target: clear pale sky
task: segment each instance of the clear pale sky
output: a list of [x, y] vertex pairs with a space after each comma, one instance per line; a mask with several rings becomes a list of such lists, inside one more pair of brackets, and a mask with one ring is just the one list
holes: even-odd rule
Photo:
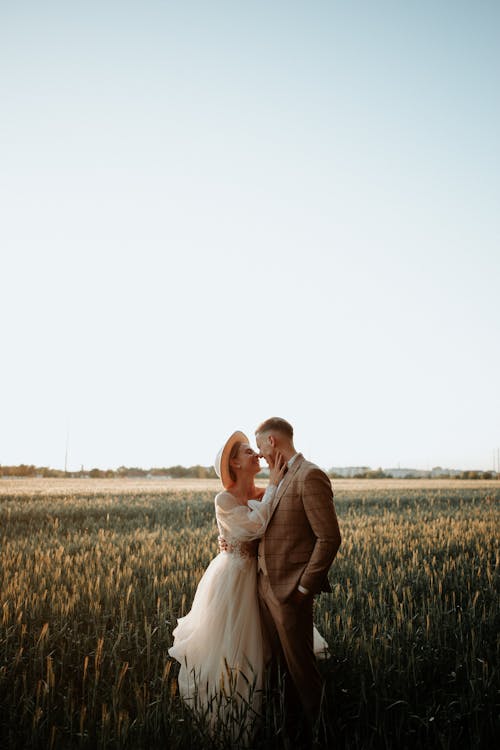
[[87, 1], [2, 3], [0, 11], [0, 232], [1, 272], [0, 464], [31, 463], [62, 468], [69, 430], [68, 468], [210, 464], [224, 438], [237, 427], [251, 434], [258, 422], [271, 415], [286, 416], [295, 426], [297, 448], [322, 466], [493, 468], [493, 454], [500, 445], [500, 145], [500, 4], [496, 2], [314, 2]]

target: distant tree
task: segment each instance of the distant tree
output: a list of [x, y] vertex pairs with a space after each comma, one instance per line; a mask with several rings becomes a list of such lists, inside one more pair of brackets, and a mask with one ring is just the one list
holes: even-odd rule
[[[266, 468], [262, 468], [256, 475], [256, 478], [263, 479], [269, 479], [269, 470], [266, 466]], [[216, 475], [214, 470], [212, 468], [213, 478], [217, 478], [217, 475]]]
[[355, 473], [354, 478], [378, 479], [379, 478], [390, 478], [390, 475], [387, 474], [380, 468], [376, 470], [370, 470], [356, 474]]
[[131, 477], [141, 477], [146, 476], [147, 472], [147, 471], [138, 467], [131, 467], [126, 470], [126, 476]]
[[468, 470], [470, 471], [463, 471], [461, 475], [460, 476], [461, 479], [469, 479], [476, 480], [481, 478], [481, 472]]
[[31, 476], [35, 476], [37, 472], [35, 465], [28, 465], [22, 464], [17, 467], [18, 474], [16, 475], [24, 477]]
[[38, 472], [41, 473], [42, 477], [47, 478], [59, 478], [65, 476], [65, 472], [60, 470], [52, 469], [48, 467], [41, 467]]
[[185, 476], [187, 471], [186, 468], [179, 465], [178, 465], [167, 468], [168, 474], [172, 477], [177, 478]]

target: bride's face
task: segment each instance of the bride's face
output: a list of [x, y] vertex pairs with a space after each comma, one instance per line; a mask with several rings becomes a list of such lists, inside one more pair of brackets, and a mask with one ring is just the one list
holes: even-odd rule
[[257, 474], [260, 470], [259, 454], [255, 452], [249, 444], [242, 443], [239, 448], [237, 455], [231, 462], [233, 469], [250, 474]]

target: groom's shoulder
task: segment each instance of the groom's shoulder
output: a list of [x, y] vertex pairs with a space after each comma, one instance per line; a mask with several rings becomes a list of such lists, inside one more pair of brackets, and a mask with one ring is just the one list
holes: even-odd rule
[[303, 471], [307, 472], [312, 471], [319, 471], [324, 473], [323, 471], [318, 465], [302, 456], [302, 460], [300, 466], [300, 470]]
[[314, 463], [304, 458], [299, 468], [300, 473], [303, 478], [314, 476], [325, 478], [329, 480], [328, 476], [324, 470]]

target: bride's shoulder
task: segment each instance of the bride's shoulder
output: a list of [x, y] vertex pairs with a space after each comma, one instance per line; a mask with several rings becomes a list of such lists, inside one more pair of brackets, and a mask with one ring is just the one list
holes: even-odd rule
[[237, 500], [228, 490], [224, 490], [216, 495], [215, 500], [215, 505], [220, 508], [224, 510], [228, 510], [239, 504]]

